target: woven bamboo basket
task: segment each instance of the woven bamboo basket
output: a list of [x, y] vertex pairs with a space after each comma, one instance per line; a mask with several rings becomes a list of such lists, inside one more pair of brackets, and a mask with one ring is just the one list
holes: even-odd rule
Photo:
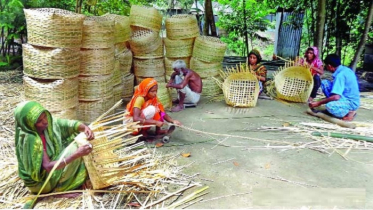
[[33, 79], [24, 75], [23, 79], [25, 95], [25, 100], [36, 101], [42, 104], [47, 110], [52, 111], [59, 111], [74, 107], [76, 107], [78, 103], [78, 79], [76, 78], [69, 79], [51, 80], [47, 80]]
[[114, 51], [116, 57], [119, 54], [124, 52], [125, 51], [129, 50], [130, 46], [128, 41], [126, 42], [116, 43], [114, 46]]
[[223, 60], [227, 45], [218, 38], [214, 37], [206, 36], [200, 36], [195, 39], [193, 50], [193, 57], [205, 62], [222, 62]]
[[114, 20], [114, 37], [115, 43], [120, 43], [125, 42], [129, 40], [131, 35], [131, 31], [129, 17], [125, 16], [118, 15], [112, 14], [105, 14], [104, 17], [107, 17], [113, 20]]
[[103, 16], [91, 16], [85, 18], [83, 25], [82, 48], [95, 49], [108, 48], [112, 48], [113, 46], [115, 41], [114, 36], [114, 22], [115, 21], [110, 18]]
[[166, 55], [164, 56], [171, 58], [177, 58], [188, 57], [192, 56], [192, 52], [193, 48], [194, 38], [188, 39], [178, 40], [174, 40], [166, 38], [165, 37], [164, 42], [166, 51]]
[[172, 64], [177, 60], [183, 60], [186, 64], [187, 68], [189, 68], [190, 64], [191, 57], [179, 58], [167, 58], [166, 56], [165, 61], [166, 77], [167, 81], [171, 75], [174, 71], [172, 67]]
[[63, 48], [49, 48], [33, 46], [29, 44], [23, 44], [23, 51], [22, 49], [23, 56], [23, 60], [24, 74], [31, 77], [43, 79], [64, 79], [77, 77], [79, 74], [81, 59], [80, 49], [78, 48], [73, 49]]
[[112, 85], [115, 86], [119, 85], [123, 83], [123, 73], [118, 69], [116, 69], [112, 75], [113, 75], [112, 80]]
[[162, 40], [158, 33], [151, 30], [145, 29], [141, 29], [143, 30], [139, 30], [133, 31], [133, 33], [130, 40], [129, 41], [131, 49], [134, 55], [139, 54], [140, 55], [150, 52], [156, 51], [162, 43]]
[[91, 76], [79, 76], [79, 100], [90, 101], [95, 101], [109, 96], [112, 95], [113, 87], [112, 79], [112, 75], [110, 73], [109, 75]]
[[124, 85], [122, 84], [120, 84], [113, 87], [113, 96], [114, 102], [116, 102], [122, 99], [122, 94]]
[[208, 97], [214, 97], [219, 95], [222, 94], [222, 90], [216, 82], [216, 80], [211, 77], [209, 78], [202, 79], [203, 86], [201, 95]]
[[115, 63], [114, 54], [114, 49], [112, 48], [109, 48], [105, 49], [81, 49], [81, 60], [80, 75], [92, 76], [93, 75], [104, 75], [113, 73]]
[[114, 98], [112, 94], [110, 97], [103, 98], [95, 101], [83, 101], [79, 100], [79, 102], [77, 110], [78, 119], [83, 122], [87, 124], [89, 124], [96, 119], [102, 114], [106, 112], [114, 103]]
[[132, 5], [130, 12], [130, 16], [129, 17], [131, 26], [136, 26], [152, 30], [156, 32], [159, 32], [161, 28], [162, 22], [162, 16], [157, 9], [156, 9], [152, 7], [146, 7], [142, 6]]
[[166, 88], [166, 84], [168, 83], [162, 82], [158, 82], [158, 89], [157, 96], [160, 102], [161, 102], [165, 109], [172, 108], [172, 102], [171, 93], [169, 88]]
[[132, 62], [133, 61], [132, 52], [128, 49], [127, 49], [121, 53], [117, 54], [115, 57], [115, 65], [114, 69], [119, 69], [122, 73], [127, 74], [131, 72]]
[[201, 34], [200, 33], [196, 17], [193, 15], [179, 14], [181, 15], [175, 15], [168, 18], [167, 18], [165, 22], [166, 28], [167, 37], [174, 40], [179, 39], [188, 39], [192, 38], [197, 37]]
[[165, 57], [164, 56], [164, 48], [163, 41], [156, 50], [150, 52], [144, 53], [146, 52], [142, 52], [138, 53], [140, 52], [135, 53], [133, 57], [135, 58], [144, 59], [161, 58]]
[[274, 74], [274, 80], [276, 91], [276, 97], [285, 100], [295, 102], [307, 102], [308, 99], [312, 91], [313, 85], [313, 78], [309, 67], [303, 66], [293, 66], [290, 62], [285, 64], [285, 66], [279, 69], [279, 71]]
[[51, 111], [52, 116], [55, 117], [63, 119], [68, 119], [75, 120], [79, 119], [77, 117], [77, 107], [78, 106], [66, 109], [59, 111]]
[[66, 10], [51, 8], [40, 8], [36, 9], [24, 9], [25, 16], [26, 20], [27, 32], [27, 39], [29, 44], [40, 46], [60, 48], [77, 48], [81, 47], [82, 39], [83, 23], [85, 16], [80, 14], [74, 13]]
[[163, 58], [147, 59], [140, 59], [134, 58], [133, 60], [134, 70], [134, 74], [139, 77], [153, 77], [164, 76], [165, 72], [165, 69], [164, 62]]
[[163, 82], [167, 81], [165, 79], [165, 75], [160, 75], [162, 76], [150, 77], [141, 77], [135, 76], [136, 78], [136, 85], [140, 84], [144, 79], [149, 78], [153, 78], [158, 82], [160, 83]]
[[132, 74], [126, 74], [128, 75], [123, 75], [123, 87], [122, 98], [131, 98], [133, 96], [134, 82], [134, 77], [136, 77]]
[[206, 78], [215, 76], [219, 74], [223, 67], [221, 62], [217, 62], [211, 63], [204, 62], [196, 58], [192, 57], [190, 61], [190, 68], [199, 74], [201, 78]]

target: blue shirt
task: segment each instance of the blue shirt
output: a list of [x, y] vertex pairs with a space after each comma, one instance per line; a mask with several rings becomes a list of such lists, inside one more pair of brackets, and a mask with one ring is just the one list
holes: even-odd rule
[[358, 83], [357, 78], [354, 72], [349, 68], [345, 66], [341, 65], [340, 65], [333, 74], [333, 84], [332, 88], [331, 93], [340, 95], [342, 97], [346, 99], [354, 106], [352, 107], [357, 109], [360, 105], [360, 96]]

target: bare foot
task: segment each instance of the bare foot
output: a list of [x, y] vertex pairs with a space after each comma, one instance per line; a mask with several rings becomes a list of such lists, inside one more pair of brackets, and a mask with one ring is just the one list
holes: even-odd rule
[[56, 198], [75, 198], [83, 194], [81, 193], [67, 193], [63, 194], [55, 195]]
[[342, 120], [347, 121], [352, 121], [356, 115], [356, 111], [349, 111], [349, 112], [346, 116], [342, 118]]
[[179, 105], [177, 105], [171, 109], [171, 112], [178, 112], [183, 110], [185, 108]]

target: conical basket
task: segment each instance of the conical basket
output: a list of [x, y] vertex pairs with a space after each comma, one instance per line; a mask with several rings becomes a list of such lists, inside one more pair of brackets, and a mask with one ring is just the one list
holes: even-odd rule
[[180, 39], [188, 39], [196, 37], [200, 35], [200, 33], [196, 17], [195, 15], [191, 15], [182, 14], [178, 15], [174, 15], [166, 19], [166, 29], [167, 37], [170, 39], [175, 39], [173, 40]]
[[224, 57], [227, 46], [227, 45], [218, 38], [214, 37], [206, 36], [200, 36], [195, 39], [192, 58], [193, 57], [205, 62], [222, 62]]
[[130, 17], [130, 25], [132, 26], [136, 26], [152, 30], [152, 31], [159, 32], [161, 28], [162, 20], [162, 16], [156, 8], [150, 7], [140, 6], [136, 5], [132, 5], [131, 7], [130, 14], [129, 19]]

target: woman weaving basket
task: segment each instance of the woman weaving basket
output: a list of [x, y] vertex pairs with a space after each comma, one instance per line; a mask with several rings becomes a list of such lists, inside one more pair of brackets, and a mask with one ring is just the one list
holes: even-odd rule
[[[53, 118], [50, 113], [38, 103], [33, 101], [28, 101], [18, 105], [15, 110], [15, 121], [16, 125], [15, 134], [15, 142], [19, 176], [32, 193], [43, 193], [68, 191], [80, 187], [84, 182], [87, 177], [86, 169], [83, 161], [81, 157], [88, 154], [93, 150], [90, 144], [78, 147], [76, 143], [70, 144], [79, 132], [84, 132], [89, 140], [94, 139], [94, 135], [90, 128], [78, 121]], [[52, 169], [60, 158], [64, 158], [60, 162], [47, 183], [45, 183], [48, 176]], [[36, 200], [31, 200], [25, 204], [25, 208], [32, 208]], [[66, 194], [65, 197], [72, 197], [78, 194]], [[62, 157], [63, 153], [67, 153]]]
[[266, 77], [267, 71], [265, 66], [261, 64], [260, 63], [262, 59], [260, 52], [256, 49], [254, 49], [249, 53], [248, 58], [248, 64], [251, 71], [256, 75], [258, 80], [259, 80], [259, 85], [260, 89], [259, 94], [263, 91], [263, 85], [266, 81]]

